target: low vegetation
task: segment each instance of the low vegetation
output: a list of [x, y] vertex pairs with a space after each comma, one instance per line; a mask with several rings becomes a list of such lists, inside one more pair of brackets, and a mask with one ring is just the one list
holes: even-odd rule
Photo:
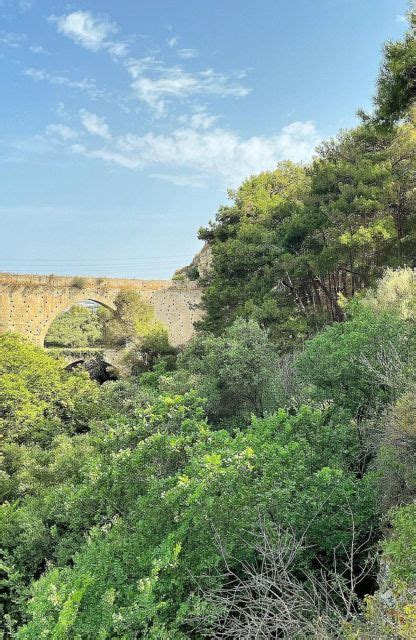
[[51, 325], [45, 338], [45, 347], [59, 347], [63, 348], [70, 347], [75, 348], [93, 347], [102, 343], [103, 333], [103, 326], [105, 318], [105, 313], [103, 308], [95, 310], [81, 305], [75, 305], [57, 317]]

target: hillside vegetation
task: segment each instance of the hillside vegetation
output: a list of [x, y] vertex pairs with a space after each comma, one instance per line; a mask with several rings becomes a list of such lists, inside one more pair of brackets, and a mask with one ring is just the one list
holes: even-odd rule
[[[362, 114], [359, 126], [322, 145], [309, 167], [283, 162], [276, 170], [251, 177], [231, 194], [232, 201], [201, 234], [212, 252], [211, 270], [200, 277], [206, 314], [192, 341], [176, 354], [145, 301], [134, 295], [121, 296], [99, 333], [120, 352], [120, 380], [99, 386], [82, 371], [67, 372], [59, 362], [14, 334], [0, 335], [1, 506], [0, 511], [0, 604], [3, 638], [66, 640], [120, 639], [179, 640], [204, 638], [354, 640], [416, 638], [416, 364], [416, 252], [416, 178], [415, 35], [411, 28], [403, 41], [386, 45], [372, 114]], [[65, 318], [54, 340], [71, 345], [71, 332], [86, 343], [97, 340], [95, 319], [77, 310]], [[88, 324], [88, 335], [80, 338], [77, 319]]]

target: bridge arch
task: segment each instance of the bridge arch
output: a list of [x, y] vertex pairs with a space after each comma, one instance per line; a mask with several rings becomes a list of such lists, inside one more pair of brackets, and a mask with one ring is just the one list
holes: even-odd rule
[[65, 368], [66, 371], [72, 371], [78, 367], [82, 367], [87, 371], [91, 378], [101, 384], [111, 380], [119, 380], [119, 375], [117, 370], [111, 362], [107, 362], [105, 358], [98, 360], [87, 361], [85, 358], [79, 358], [75, 360], [69, 359]]
[[82, 297], [76, 299], [68, 305], [63, 303], [52, 313], [44, 320], [42, 331], [39, 338], [41, 342], [42, 346], [44, 346], [46, 337], [48, 332], [55, 320], [64, 313], [73, 307], [89, 301], [94, 302], [104, 308], [114, 311], [116, 308], [113, 302], [106, 299], [100, 296], [95, 296], [95, 299]]
[[194, 331], [194, 322], [201, 318], [201, 292], [196, 283], [190, 281], [154, 280], [142, 280], [111, 278], [102, 278], [44, 275], [28, 275], [0, 273], [0, 332], [14, 332], [24, 336], [34, 343], [43, 346], [45, 335], [54, 318], [77, 302], [89, 299], [114, 310], [114, 302], [119, 292], [126, 290], [135, 290], [154, 306], [156, 317], [166, 326], [172, 346], [179, 346], [185, 343], [191, 338]]

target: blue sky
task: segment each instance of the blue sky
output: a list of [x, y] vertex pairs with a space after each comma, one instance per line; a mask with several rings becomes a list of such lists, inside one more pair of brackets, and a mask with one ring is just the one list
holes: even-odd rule
[[200, 246], [196, 231], [214, 217], [218, 206], [227, 201], [227, 187], [235, 187], [248, 175], [274, 167], [282, 158], [307, 163], [319, 141], [355, 124], [357, 107], [370, 108], [384, 40], [400, 38], [405, 29], [406, 0], [95, 0], [68, 3], [45, 0], [0, 0], [0, 64], [3, 94], [0, 103], [1, 236], [0, 271], [166, 278], [189, 261]]

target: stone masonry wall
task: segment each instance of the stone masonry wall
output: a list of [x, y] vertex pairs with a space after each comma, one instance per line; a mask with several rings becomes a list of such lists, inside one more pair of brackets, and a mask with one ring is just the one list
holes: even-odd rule
[[87, 300], [93, 300], [109, 308], [114, 308], [114, 301], [118, 293], [123, 290], [133, 290], [138, 292], [154, 306], [156, 316], [167, 328], [171, 343], [175, 346], [179, 346], [187, 342], [193, 334], [195, 321], [201, 318], [200, 302], [201, 298], [201, 291], [194, 282], [179, 282], [168, 280], [145, 280], [45, 275], [24, 275], [5, 273], [0, 273], [0, 333], [9, 331], [21, 334], [35, 343], [43, 346], [45, 336], [50, 325], [57, 316], [74, 304]]

